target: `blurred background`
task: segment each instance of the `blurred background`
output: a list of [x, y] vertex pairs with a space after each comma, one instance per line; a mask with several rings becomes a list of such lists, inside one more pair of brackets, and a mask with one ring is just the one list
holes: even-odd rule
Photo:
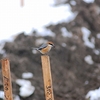
[[[100, 0], [34, 0], [11, 0], [9, 1], [5, 0], [1, 0], [0, 3], [0, 59], [5, 58], [9, 58], [11, 67], [11, 72], [13, 92], [14, 100], [45, 100], [43, 82], [41, 62], [41, 54], [38, 52], [31, 49], [33, 47], [37, 47], [46, 41], [50, 41], [54, 42], [55, 46], [48, 55], [50, 56], [52, 76], [53, 80], [53, 84], [54, 94], [55, 100], [100, 100], [100, 61]], [[3, 83], [2, 79], [1, 64], [0, 66], [0, 100], [4, 100]]]

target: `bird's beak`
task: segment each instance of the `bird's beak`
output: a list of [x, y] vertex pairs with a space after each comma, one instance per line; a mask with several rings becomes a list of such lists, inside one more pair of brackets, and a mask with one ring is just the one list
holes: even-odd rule
[[55, 47], [54, 43], [53, 46], [54, 47]]

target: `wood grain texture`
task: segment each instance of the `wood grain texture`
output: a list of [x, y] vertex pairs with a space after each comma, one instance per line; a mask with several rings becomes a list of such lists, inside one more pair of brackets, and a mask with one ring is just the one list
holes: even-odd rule
[[44, 84], [45, 94], [46, 100], [54, 100], [53, 90], [52, 81], [51, 72], [50, 63], [49, 56], [47, 55], [43, 55], [41, 56], [42, 66], [43, 74]]
[[5, 96], [5, 100], [13, 100], [12, 91], [11, 77], [10, 72], [10, 67], [9, 60], [7, 59], [3, 59], [1, 60], [2, 64], [2, 70], [3, 80], [4, 92]]

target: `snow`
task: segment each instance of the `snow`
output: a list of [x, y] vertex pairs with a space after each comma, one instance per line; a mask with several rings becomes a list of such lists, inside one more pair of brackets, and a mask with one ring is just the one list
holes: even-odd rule
[[62, 43], [62, 45], [61, 43], [62, 47], [66, 47], [67, 46], [66, 43]]
[[95, 37], [91, 37], [91, 43], [95, 44]]
[[28, 80], [21, 79], [17, 79], [16, 82], [20, 87], [19, 92], [20, 90], [19, 94], [20, 96], [26, 98], [24, 97], [28, 97], [34, 93], [35, 89], [35, 87], [30, 84], [32, 83]]
[[[77, 14], [78, 13], [73, 13], [71, 10], [71, 6], [69, 4], [61, 5], [56, 7], [52, 6], [54, 5], [54, 1], [52, 0], [24, 0], [24, 5], [22, 8], [20, 5], [20, 0], [11, 0], [9, 1], [5, 0], [1, 0], [0, 3], [0, 34], [2, 34], [2, 36], [0, 36], [0, 41], [3, 40], [12, 40], [12, 38], [17, 35], [17, 34], [21, 32], [26, 32], [24, 33], [29, 34], [32, 30], [33, 29], [40, 30], [38, 29], [42, 28], [47, 25], [52, 24], [56, 24], [60, 22], [69, 22], [75, 18]], [[47, 32], [48, 34], [48, 29]], [[12, 35], [13, 37], [11, 37]], [[45, 33], [46, 35], [46, 32]]]
[[33, 48], [32, 52], [33, 54], [37, 54], [39, 52]]
[[92, 32], [85, 27], [82, 27], [81, 30], [83, 34], [83, 36], [84, 44], [88, 47], [93, 49], [94, 47], [95, 49], [95, 38], [91, 38], [91, 42], [89, 39], [89, 37], [91, 33]]
[[76, 5], [76, 1], [72, 0], [71, 2], [70, 0], [71, 5], [75, 5], [74, 6]]
[[20, 98], [17, 94], [14, 98], [14, 100], [20, 100]]
[[[36, 39], [35, 44], [38, 46], [42, 44], [42, 43], [46, 43], [48, 41], [46, 39], [40, 38], [38, 39]], [[35, 48], [36, 48], [36, 47], [35, 46]]]
[[86, 80], [84, 84], [86, 85], [90, 84], [89, 83], [88, 79], [87, 82]]
[[100, 38], [100, 34], [99, 32], [96, 36], [99, 40]]
[[65, 2], [69, 0], [52, 0], [54, 1], [54, 5], [57, 5], [65, 3]]
[[31, 82], [27, 80], [21, 79], [17, 79], [16, 82], [19, 86], [23, 86], [25, 84], [31, 85]]
[[33, 78], [33, 74], [30, 72], [26, 72], [28, 73], [24, 73], [22, 74], [22, 78], [29, 79], [29, 78]]
[[83, 0], [84, 2], [89, 3], [93, 3], [95, 1], [93, 0]]
[[34, 93], [35, 89], [35, 87], [31, 85], [27, 85], [26, 83], [21, 87], [20, 88], [20, 93], [19, 93], [21, 97], [25, 97], [23, 98], [28, 97]]
[[88, 100], [100, 100], [100, 86], [98, 89], [92, 90], [87, 93], [86, 98], [86, 99], [91, 98]]
[[49, 29], [44, 28], [46, 27], [42, 27], [37, 30], [37, 35], [40, 36], [48, 36], [55, 37], [55, 33], [54, 33]]
[[0, 91], [0, 98], [3, 99], [4, 99], [4, 91]]
[[94, 49], [93, 52], [97, 55], [99, 55], [100, 54], [100, 50]]
[[64, 27], [61, 28], [62, 35], [63, 37], [67, 37], [71, 38], [72, 37], [72, 33], [71, 32], [67, 32], [69, 31]]
[[92, 59], [91, 55], [87, 55], [84, 59], [86, 63], [89, 63], [87, 64], [92, 65], [94, 63]]
[[0, 44], [0, 54], [5, 54], [5, 50], [4, 52], [3, 48], [5, 44], [6, 43], [2, 42]]
[[72, 46], [71, 46], [70, 50], [72, 51], [76, 50], [77, 47], [74, 45]]

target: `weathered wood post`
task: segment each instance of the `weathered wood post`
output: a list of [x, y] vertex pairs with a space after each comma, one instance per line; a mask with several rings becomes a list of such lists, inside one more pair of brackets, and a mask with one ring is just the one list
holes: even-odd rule
[[10, 70], [10, 64], [8, 59], [3, 59], [1, 60], [2, 66], [2, 70], [3, 80], [4, 92], [5, 100], [13, 100], [12, 91], [11, 77]]
[[24, 5], [24, 0], [21, 0], [21, 7], [25, 6]]
[[50, 63], [49, 56], [47, 55], [42, 55], [41, 58], [42, 64], [43, 76], [44, 82], [45, 96], [46, 100], [54, 100], [53, 90], [52, 81], [51, 72]]

